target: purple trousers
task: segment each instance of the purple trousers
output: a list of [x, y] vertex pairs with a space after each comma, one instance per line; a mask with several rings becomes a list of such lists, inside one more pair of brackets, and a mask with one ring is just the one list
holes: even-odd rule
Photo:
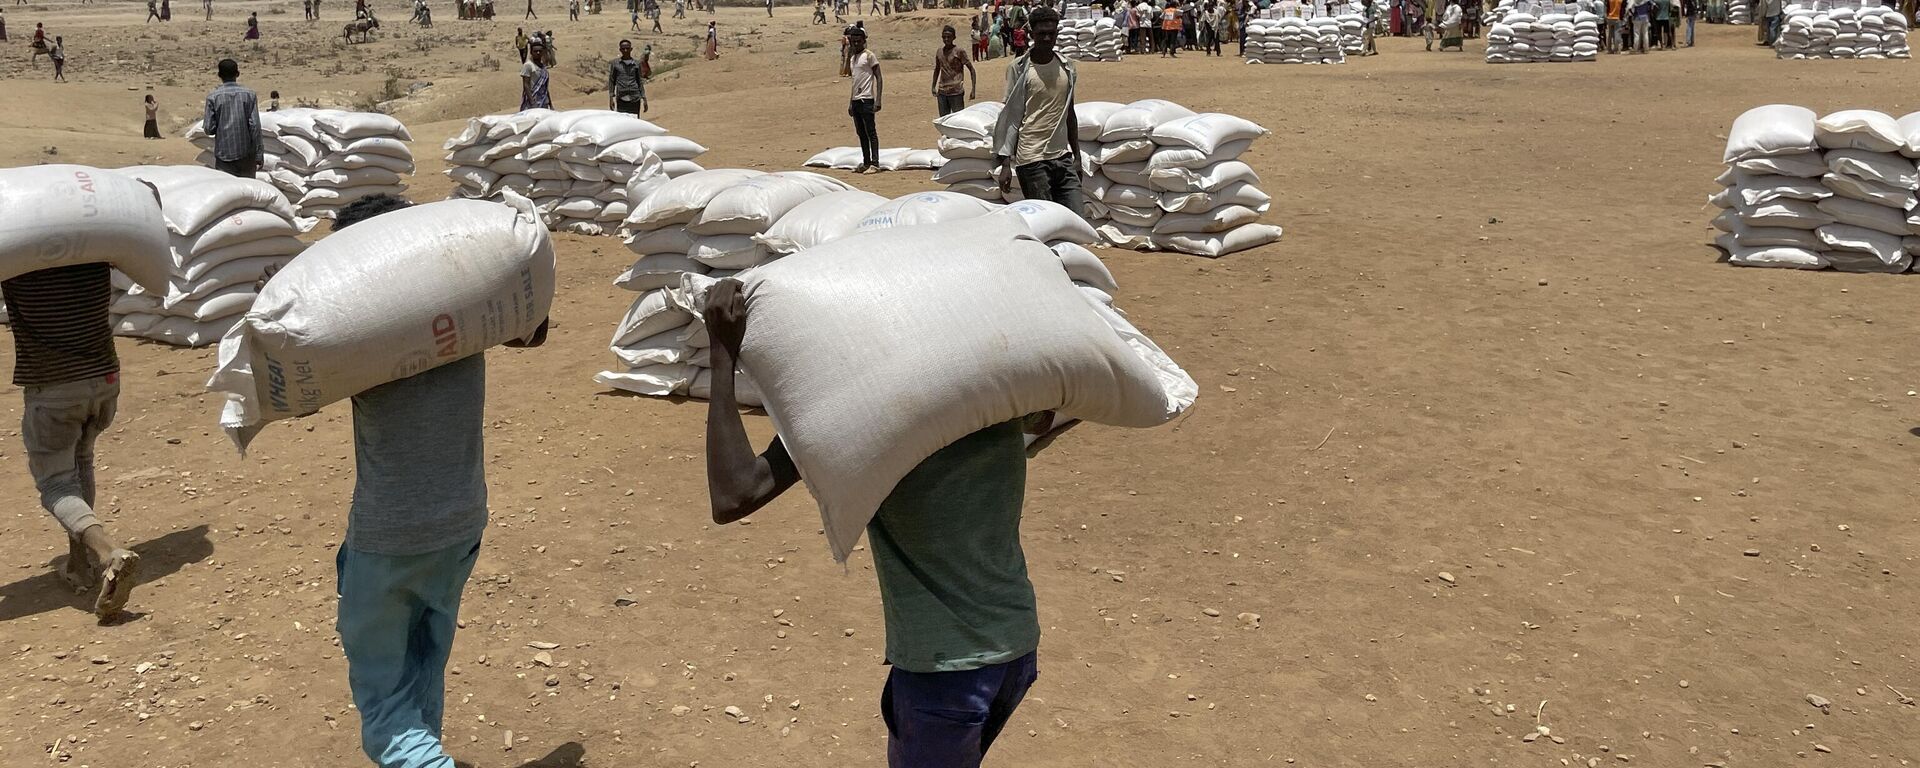
[[976, 768], [1037, 677], [1037, 657], [1033, 652], [1015, 660], [975, 670], [919, 674], [893, 667], [882, 695], [881, 708], [888, 731], [888, 759], [890, 768]]

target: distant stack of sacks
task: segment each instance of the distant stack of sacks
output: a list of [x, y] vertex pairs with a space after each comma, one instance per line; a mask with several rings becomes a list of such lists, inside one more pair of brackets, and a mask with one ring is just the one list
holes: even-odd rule
[[[717, 169], [691, 173], [660, 184], [631, 183], [628, 190], [634, 205], [621, 230], [626, 243], [638, 258], [615, 282], [617, 286], [640, 293], [615, 331], [610, 346], [623, 367], [600, 374], [595, 380], [612, 388], [653, 396], [704, 395], [708, 378], [705, 328], [697, 322], [700, 309], [678, 290], [683, 274], [727, 276], [771, 260], [791, 251], [774, 251], [760, 238], [793, 210], [813, 206], [857, 213], [871, 208], [879, 196], [853, 191], [845, 183], [816, 173], [797, 171], [771, 174], [747, 169]], [[743, 401], [758, 404], [750, 381], [741, 380]]]
[[633, 182], [664, 183], [667, 179], [703, 170], [695, 161], [707, 148], [632, 115], [606, 110], [557, 111], [539, 109], [473, 118], [464, 131], [446, 142], [448, 174], [456, 183], [453, 197], [484, 198], [509, 190], [534, 200], [551, 230], [594, 235], [612, 233], [631, 211], [626, 193]]
[[252, 305], [258, 280], [299, 254], [305, 246], [296, 236], [313, 228], [314, 219], [298, 217], [284, 195], [261, 180], [235, 178], [221, 172], [195, 166], [135, 166], [115, 171], [153, 184], [160, 192], [162, 211], [171, 239], [173, 272], [168, 293], [158, 296], [116, 273], [111, 318], [116, 335], [148, 339], [178, 346], [199, 347], [216, 343]]
[[[636, 190], [636, 207], [627, 224], [627, 244], [639, 258], [614, 284], [640, 294], [616, 327], [610, 346], [621, 367], [595, 376], [601, 385], [645, 395], [707, 397], [710, 380], [709, 341], [701, 318], [700, 291], [685, 289], [685, 283], [701, 285], [818, 245], [872, 230], [956, 220], [1002, 212], [1022, 217], [1036, 236], [1056, 248], [1070, 277], [1102, 292], [1111, 305], [1112, 277], [1086, 247], [1098, 238], [1084, 220], [1055, 204], [1035, 200], [1004, 207], [950, 192], [922, 192], [890, 200], [809, 172], [766, 173], [742, 169], [720, 169], [686, 176], [649, 190]], [[738, 383], [742, 403], [759, 405], [758, 389], [743, 376]]]
[[1898, 119], [1870, 110], [1846, 110], [1818, 118], [1811, 110], [1791, 105], [1770, 105], [1752, 109], [1734, 121], [1723, 158], [1729, 169], [1718, 178], [1723, 189], [1709, 200], [1723, 210], [1712, 222], [1723, 233], [1715, 241], [1734, 265], [1819, 269], [1828, 267], [1847, 272], [1908, 272], [1920, 247], [1920, 214], [1916, 214], [1916, 191], [1920, 189], [1920, 112]]
[[1527, 11], [1518, 9], [1508, 0], [1496, 6], [1491, 16], [1495, 21], [1487, 32], [1486, 61], [1490, 63], [1525, 63], [1591, 61], [1596, 60], [1600, 47], [1600, 16], [1587, 11], [1580, 11], [1574, 14], [1550, 13], [1537, 16]]
[[[1270, 198], [1258, 188], [1259, 176], [1239, 158], [1266, 129], [1242, 118], [1218, 113], [1198, 114], [1168, 100], [1148, 99], [1124, 105], [1110, 102], [1076, 103], [1082, 193], [1086, 203], [1085, 216], [1107, 243], [1135, 249], [1176, 251], [1214, 257], [1278, 240], [1281, 228], [1255, 222], [1270, 206]], [[1023, 199], [1016, 179], [1003, 196], [996, 181], [991, 134], [1003, 104], [982, 102], [933, 121], [940, 135], [939, 149], [949, 159], [933, 177], [951, 191], [991, 202], [1011, 202]]]
[[1124, 35], [1111, 18], [1063, 19], [1060, 24], [1057, 45], [1059, 54], [1069, 59], [1082, 62], [1116, 62], [1122, 60], [1125, 44]]
[[1775, 44], [1777, 57], [1793, 59], [1868, 59], [1909, 58], [1908, 33], [1910, 25], [1906, 17], [1894, 8], [1876, 5], [1857, 8], [1843, 7], [1827, 9], [1801, 3], [1787, 6], [1782, 31]]
[[[879, 169], [885, 171], [910, 170], [930, 170], [939, 168], [946, 160], [938, 149], [888, 148], [879, 151]], [[806, 167], [828, 168], [851, 171], [859, 167], [863, 160], [860, 147], [838, 147], [818, 153], [803, 164]]]
[[[1150, 99], [1123, 105], [1096, 102], [1076, 106], [1084, 154], [1097, 150], [1083, 188], [1102, 238], [1113, 245], [1142, 250], [1163, 250], [1215, 257], [1273, 242], [1282, 235], [1280, 227], [1257, 222], [1270, 206], [1270, 197], [1258, 188], [1259, 177], [1240, 157], [1267, 129], [1244, 119], [1220, 113], [1195, 113], [1169, 101]], [[1086, 145], [1089, 139], [1097, 137], [1098, 149]], [[1100, 122], [1099, 132], [1090, 131], [1095, 120]]]
[[[407, 144], [412, 138], [403, 124], [386, 114], [300, 108], [260, 113], [263, 159], [257, 177], [279, 189], [302, 216], [332, 218], [338, 209], [358, 199], [379, 194], [403, 194], [416, 166]], [[204, 150], [195, 161], [210, 168], [214, 166], [214, 137], [207, 135], [199, 121], [187, 130], [186, 138]]]
[[1345, 62], [1347, 50], [1342, 34], [1342, 22], [1334, 17], [1299, 18], [1285, 17], [1276, 19], [1253, 19], [1248, 24], [1247, 62], [1275, 64], [1332, 64]]
[[1748, 25], [1753, 23], [1751, 0], [1729, 0], [1727, 10], [1727, 24]]

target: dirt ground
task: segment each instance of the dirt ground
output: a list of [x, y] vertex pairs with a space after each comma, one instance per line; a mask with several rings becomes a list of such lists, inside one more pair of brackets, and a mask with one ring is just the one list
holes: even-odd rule
[[[1701, 27], [1701, 48], [1573, 65], [1486, 66], [1476, 52], [1427, 54], [1417, 40], [1382, 40], [1383, 55], [1334, 67], [1259, 67], [1193, 55], [1082, 65], [1082, 100], [1157, 97], [1252, 118], [1274, 131], [1251, 150], [1285, 239], [1219, 260], [1105, 250], [1125, 310], [1203, 385], [1194, 411], [1158, 431], [1078, 427], [1032, 461], [1025, 540], [1044, 622], [1041, 678], [989, 759], [998, 766], [1777, 765], [1907, 765], [1920, 751], [1920, 664], [1913, 656], [1919, 406], [1909, 278], [1741, 269], [1715, 263], [1704, 204], [1731, 119], [1763, 102], [1912, 111], [1911, 62], [1783, 62], [1751, 44], [1751, 28]], [[613, 362], [605, 341], [631, 296], [609, 284], [630, 259], [615, 239], [560, 235], [561, 282], [548, 346], [489, 354], [492, 518], [449, 673], [445, 739], [472, 766], [839, 766], [883, 763], [881, 617], [867, 553], [834, 565], [807, 495], [795, 492], [741, 527], [709, 525], [703, 484], [702, 405], [610, 394], [590, 379]], [[202, 389], [215, 354], [126, 341], [120, 421], [100, 446], [101, 514], [146, 562], [129, 619], [101, 628], [48, 568], [65, 547], [32, 490], [15, 428], [0, 436], [0, 647], [0, 764], [116, 767], [362, 765], [333, 619], [333, 553], [343, 530], [353, 464], [345, 407], [269, 429], [241, 459], [215, 428], [218, 403]], [[406, 6], [380, 0], [388, 28], [366, 45], [341, 46], [342, 0], [306, 26], [296, 4], [220, 0], [212, 23], [189, 0], [163, 28], [133, 3], [5, 5], [11, 41], [0, 59], [0, 164], [191, 162], [184, 140], [140, 141], [140, 94], [157, 93], [170, 136], [192, 120], [220, 55], [241, 59], [246, 85], [333, 107], [385, 102], [416, 134], [418, 200], [445, 195], [438, 145], [470, 116], [515, 106], [514, 12], [491, 23], [458, 21], [442, 2], [432, 31], [405, 26]], [[713, 148], [706, 165], [790, 169], [819, 149], [854, 143], [833, 63], [835, 33], [784, 7], [777, 18], [733, 7], [719, 11], [723, 58], [690, 59], [705, 13], [636, 39], [657, 46], [652, 119]], [[883, 146], [933, 146], [928, 68], [942, 13], [869, 22], [887, 77]], [[599, 63], [627, 27], [623, 13], [566, 23], [563, 4], [540, 0], [541, 26], [560, 30], [556, 98], [565, 107], [601, 106]], [[22, 43], [38, 20], [68, 39], [71, 84], [52, 84]], [[889, 196], [932, 187], [924, 172], [896, 172], [856, 182]], [[980, 97], [998, 99], [1004, 60], [982, 63]], [[264, 45], [239, 43], [246, 11], [262, 13]], [[532, 643], [554, 643], [555, 669], [534, 665]], [[7, 388], [0, 421], [18, 423], [18, 388]]]

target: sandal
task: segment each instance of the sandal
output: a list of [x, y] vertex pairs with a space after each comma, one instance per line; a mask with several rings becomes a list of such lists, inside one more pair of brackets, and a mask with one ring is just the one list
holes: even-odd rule
[[98, 618], [104, 621], [120, 611], [127, 604], [133, 587], [140, 555], [129, 550], [115, 549], [101, 571], [100, 588], [93, 611]]

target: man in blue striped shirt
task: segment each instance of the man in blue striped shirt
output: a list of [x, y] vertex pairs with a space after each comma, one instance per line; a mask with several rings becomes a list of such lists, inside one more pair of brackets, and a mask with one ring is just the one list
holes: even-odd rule
[[213, 151], [216, 169], [240, 178], [253, 178], [261, 163], [263, 153], [255, 92], [236, 83], [239, 73], [237, 62], [231, 59], [222, 59], [217, 66], [222, 84], [210, 92], [206, 100], [203, 130], [216, 139]]

